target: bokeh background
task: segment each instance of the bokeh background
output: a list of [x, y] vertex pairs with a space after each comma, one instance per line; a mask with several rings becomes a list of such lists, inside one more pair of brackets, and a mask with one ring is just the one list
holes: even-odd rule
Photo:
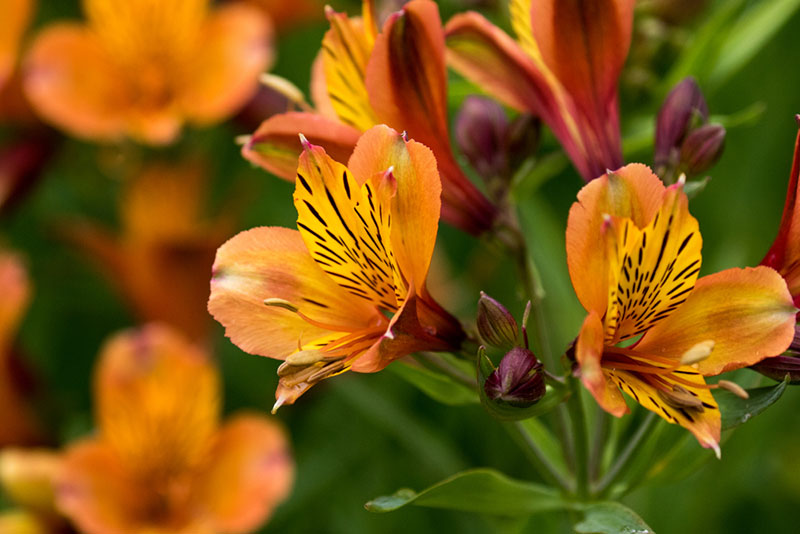
[[[34, 287], [34, 298], [21, 328], [19, 344], [37, 374], [42, 412], [55, 439], [63, 444], [92, 430], [90, 382], [98, 348], [111, 333], [135, 325], [137, 321], [108, 280], [59, 231], [63, 222], [77, 216], [100, 220], [113, 228], [119, 224], [118, 205], [126, 168], [147, 159], [174, 160], [188, 154], [204, 159], [212, 179], [211, 213], [231, 194], [247, 200], [237, 203], [239, 229], [262, 225], [293, 226], [295, 214], [291, 201], [293, 186], [244, 161], [233, 138], [249, 131], [244, 123], [231, 121], [210, 129], [187, 129], [179, 142], [165, 149], [146, 149], [133, 144], [99, 145], [68, 138], [62, 140], [31, 195], [0, 219], [0, 243], [25, 255]], [[535, 478], [523, 454], [504, 428], [478, 406], [450, 407], [435, 402], [388, 368], [380, 374], [343, 376], [313, 388], [297, 405], [283, 408], [277, 416], [290, 431], [298, 471], [295, 491], [260, 532], [304, 533], [497, 532], [509, 524], [469, 514], [409, 507], [385, 516], [364, 511], [364, 502], [402, 487], [421, 489], [464, 468], [490, 465], [516, 478]], [[793, 115], [800, 111], [800, 53], [797, 34], [800, 14], [787, 8], [788, 18], [762, 48], [731, 77], [715, 81], [710, 75], [713, 65], [700, 62], [691, 68], [704, 90], [712, 115], [742, 117], [729, 126], [725, 151], [705, 191], [690, 203], [704, 236], [704, 274], [732, 266], [756, 265], [769, 247], [780, 219], [797, 127]], [[800, 486], [800, 388], [789, 388], [780, 402], [742, 427], [724, 444], [722, 460], [687, 466], [687, 478], [639, 488], [624, 500], [658, 532], [796, 532]], [[582, 316], [566, 276], [563, 240], [567, 211], [582, 181], [566, 163], [546, 182], [517, 191], [525, 233], [544, 273], [555, 346], [564, 346], [577, 332]], [[523, 308], [510, 263], [486, 244], [442, 226], [430, 288], [433, 295], [472, 322], [479, 289], [496, 296], [518, 314]], [[645, 35], [659, 35], [640, 18], [621, 92], [623, 137], [650, 137], [643, 119], [656, 113], [675, 54], [661, 49], [646, 51]], [[215, 355], [224, 375], [226, 412], [246, 408], [267, 412], [274, 401], [277, 362], [245, 354], [223, 337], [221, 327], [215, 325]], [[322, 17], [278, 33], [276, 73], [307, 89], [311, 64], [327, 25]], [[43, 0], [33, 29], [55, 19], [81, 17], [78, 0]], [[444, 21], [457, 10], [482, 9], [507, 28], [501, 9], [489, 2], [441, 2]], [[724, 0], [681, 22], [675, 40], [688, 43]], [[522, 528], [524, 532], [568, 531], [568, 517], [554, 515], [533, 517]], [[626, 144], [625, 161], [652, 161], [650, 144], [638, 142]], [[452, 119], [463, 97], [475, 90], [452, 74]], [[356, 12], [358, 3], [335, 1], [334, 8]], [[555, 151], [555, 143], [546, 135], [540, 153]], [[760, 378], [745, 370], [740, 381], [752, 385]], [[13, 139], [14, 129], [3, 128], [4, 139]], [[696, 446], [697, 456], [710, 456]]]

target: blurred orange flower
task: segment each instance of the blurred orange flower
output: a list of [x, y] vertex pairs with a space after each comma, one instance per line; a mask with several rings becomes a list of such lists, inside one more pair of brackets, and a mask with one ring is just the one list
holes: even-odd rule
[[363, 134], [347, 166], [335, 161], [321, 148], [303, 139], [304, 149], [299, 161], [294, 201], [298, 212], [298, 231], [273, 227], [256, 228], [238, 234], [219, 249], [213, 271], [209, 311], [223, 324], [231, 340], [244, 351], [286, 361], [278, 368], [280, 379], [275, 407], [290, 404], [318, 382], [347, 371], [377, 372], [396, 359], [421, 350], [452, 350], [459, 347], [464, 335], [459, 323], [428, 294], [426, 282], [437, 233], [442, 193], [436, 161], [430, 149], [381, 124]]
[[33, 0], [5, 0], [3, 4], [3, 15], [0, 19], [0, 89], [4, 88], [15, 70], [20, 49], [20, 44], [25, 31], [30, 23], [35, 5]]
[[41, 430], [35, 420], [33, 411], [27, 401], [24, 382], [25, 375], [13, 347], [14, 339], [18, 327], [29, 302], [31, 290], [27, 274], [19, 257], [11, 253], [0, 251], [0, 318], [0, 422], [0, 446], [33, 444], [42, 440]]
[[0, 451], [0, 489], [15, 507], [0, 513], [0, 532], [11, 534], [55, 534], [72, 532], [64, 518], [56, 512], [54, 497], [54, 484], [56, 475], [61, 465], [61, 455], [56, 451], [41, 449], [6, 448]]
[[121, 198], [120, 215], [122, 230], [117, 236], [99, 225], [88, 221], [77, 222], [66, 227], [66, 235], [85, 250], [98, 262], [128, 301], [141, 320], [167, 322], [196, 340], [206, 335], [211, 323], [205, 307], [209, 292], [208, 279], [216, 250], [233, 230], [233, 217], [226, 212], [212, 219], [204, 217], [207, 180], [201, 162], [192, 162], [179, 165], [151, 164], [129, 183]]
[[276, 115], [266, 120], [242, 148], [244, 157], [283, 178], [294, 181], [297, 156], [302, 151], [296, 134], [301, 133], [312, 142], [325, 147], [336, 160], [343, 161], [349, 157], [361, 133], [378, 124], [385, 124], [424, 144], [434, 152], [442, 182], [442, 219], [466, 231], [476, 235], [492, 228], [497, 210], [463, 173], [452, 152], [447, 113], [447, 78], [443, 30], [437, 4], [429, 0], [413, 0], [388, 17], [380, 33], [372, 0], [363, 0], [361, 17], [351, 17], [328, 8], [326, 12], [331, 26], [324, 36], [321, 50], [312, 68], [311, 94], [317, 109]]
[[126, 135], [149, 144], [169, 143], [176, 138], [184, 121], [200, 124], [214, 123], [232, 114], [256, 91], [258, 76], [272, 61], [271, 25], [259, 9], [240, 3], [229, 3], [211, 10], [208, 0], [84, 0], [83, 5], [89, 24], [58, 23], [44, 29], [34, 41], [24, 63], [24, 82], [27, 95], [35, 109], [45, 120], [76, 136], [97, 140], [117, 140]]
[[284, 431], [274, 422], [258, 415], [238, 414], [220, 427], [220, 388], [218, 375], [207, 354], [167, 327], [150, 324], [138, 330], [123, 332], [111, 338], [102, 349], [94, 384], [98, 434], [70, 446], [65, 453], [62, 467], [56, 478], [56, 504], [85, 534], [187, 533], [247, 533], [259, 527], [290, 491], [294, 470]]

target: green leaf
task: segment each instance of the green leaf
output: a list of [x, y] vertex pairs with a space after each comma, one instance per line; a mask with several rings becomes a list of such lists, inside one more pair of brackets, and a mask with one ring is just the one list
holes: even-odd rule
[[566, 399], [568, 392], [567, 387], [557, 387], [547, 384], [545, 395], [541, 400], [529, 407], [521, 408], [490, 399], [486, 394], [483, 385], [488, 377], [495, 369], [491, 361], [485, 352], [480, 352], [478, 358], [477, 372], [478, 378], [478, 390], [481, 402], [484, 407], [493, 417], [505, 421], [517, 421], [532, 418], [549, 412]]
[[378, 497], [364, 505], [368, 511], [382, 513], [393, 511], [410, 504], [429, 507], [505, 516], [524, 516], [546, 511], [564, 509], [569, 506], [556, 491], [544, 486], [512, 479], [492, 469], [473, 469], [458, 473], [420, 492], [409, 489], [401, 489], [392, 495]]
[[564, 446], [553, 434], [541, 420], [536, 418], [530, 418], [519, 422], [520, 427], [530, 438], [536, 445], [539, 450], [565, 479], [569, 476], [565, 458], [564, 457]]
[[443, 374], [435, 372], [422, 366], [404, 362], [397, 362], [387, 368], [407, 381], [435, 400], [444, 404], [453, 406], [470, 404], [480, 402], [475, 390], [450, 378]]
[[771, 386], [762, 387], [747, 390], [749, 395], [749, 399], [743, 399], [728, 391], [723, 390], [715, 392], [714, 396], [719, 406], [722, 417], [722, 429], [726, 430], [740, 425], [762, 412], [781, 397], [788, 383], [788, 379]]
[[577, 533], [584, 534], [653, 534], [654, 532], [636, 513], [621, 504], [613, 502], [599, 502], [585, 507], [583, 520], [576, 524], [574, 528]]

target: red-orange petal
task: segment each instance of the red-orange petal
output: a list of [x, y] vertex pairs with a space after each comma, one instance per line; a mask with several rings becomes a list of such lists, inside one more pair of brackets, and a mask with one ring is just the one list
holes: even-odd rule
[[240, 414], [230, 419], [219, 431], [211, 456], [212, 461], [200, 476], [198, 494], [199, 504], [209, 516], [217, 532], [234, 534], [251, 532], [267, 520], [275, 507], [287, 497], [292, 487], [294, 476], [294, 465], [284, 430], [273, 420], [254, 414]]
[[76, 136], [93, 139], [111, 140], [120, 139], [126, 130], [130, 100], [129, 88], [124, 84], [125, 77], [104, 50], [96, 36], [87, 28], [73, 24], [56, 24], [45, 29], [34, 41], [23, 66], [24, 84], [27, 96], [35, 110], [43, 119]]
[[204, 26], [200, 45], [192, 59], [192, 64], [187, 67], [188, 76], [180, 89], [179, 104], [189, 119], [203, 124], [216, 122], [230, 115], [243, 105], [257, 91], [259, 75], [267, 69], [273, 61], [272, 30], [271, 24], [261, 11], [252, 6], [234, 3], [221, 6], [209, 15]]
[[580, 367], [580, 375], [582, 383], [591, 393], [602, 408], [613, 415], [620, 417], [629, 411], [624, 399], [618, 388], [606, 375], [601, 366], [604, 347], [604, 333], [602, 321], [596, 311], [591, 311], [584, 321], [576, 343], [575, 351], [576, 359]]
[[345, 161], [350, 157], [361, 133], [357, 129], [327, 117], [311, 113], [291, 112], [273, 116], [262, 123], [242, 149], [242, 155], [251, 162], [280, 177], [290, 181], [295, 181], [298, 158], [302, 151], [299, 134], [303, 134], [311, 143], [322, 146], [331, 157], [337, 161]]
[[570, 276], [577, 295], [585, 309], [602, 315], [606, 308], [608, 287], [607, 264], [604, 247], [597, 245], [601, 240], [604, 215], [632, 219], [637, 227], [642, 228], [648, 224], [661, 205], [665, 188], [657, 176], [645, 165], [630, 164], [609, 174], [600, 177], [586, 185], [579, 191], [577, 200], [570, 209], [567, 225], [566, 238], [567, 260]]
[[713, 375], [754, 364], [767, 357], [778, 355], [788, 347], [794, 337], [796, 309], [783, 279], [772, 269], [764, 266], [755, 268], [730, 269], [698, 279], [688, 299], [675, 312], [648, 331], [636, 346], [636, 352], [681, 360], [681, 356], [698, 343], [710, 340], [715, 342], [710, 356], [696, 365], [703, 375]]
[[17, 63], [21, 39], [30, 22], [33, 12], [33, 0], [7, 0], [3, 5], [3, 16], [0, 25], [0, 89], [4, 86], [9, 79]]

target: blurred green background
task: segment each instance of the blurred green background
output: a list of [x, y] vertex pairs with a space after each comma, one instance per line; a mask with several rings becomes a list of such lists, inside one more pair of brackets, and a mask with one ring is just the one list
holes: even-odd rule
[[[261, 532], [303, 533], [496, 532], [509, 524], [469, 514], [410, 507], [383, 516], [364, 511], [364, 502], [402, 487], [421, 489], [467, 467], [491, 466], [519, 479], [536, 478], [524, 455], [505, 430], [478, 406], [446, 407], [432, 400], [388, 369], [380, 374], [343, 376], [317, 386], [296, 405], [283, 408], [278, 415], [290, 431], [298, 468], [295, 491]], [[90, 382], [93, 363], [102, 341], [113, 332], [136, 323], [110, 285], [81, 255], [56, 237], [55, 229], [66, 216], [80, 214], [115, 224], [120, 167], [130, 158], [141, 157], [140, 149], [129, 146], [99, 146], [66, 139], [35, 192], [0, 224], [2, 242], [26, 255], [36, 294], [22, 327], [20, 344], [43, 380], [50, 424], [64, 442], [92, 430]], [[712, 115], [730, 115], [762, 102], [764, 111], [743, 125], [729, 128], [725, 152], [706, 190], [690, 203], [704, 236], [704, 274], [728, 267], [758, 264], [773, 239], [781, 213], [797, 127], [793, 115], [800, 111], [800, 52], [797, 36], [800, 14], [794, 13], [745, 66], [724, 82], [707, 83], [714, 65], [700, 62], [691, 69], [705, 91]], [[625, 501], [658, 532], [797, 532], [795, 513], [800, 505], [800, 388], [790, 388], [778, 404], [737, 430], [723, 446], [722, 461], [710, 460], [682, 480], [636, 490]], [[582, 316], [566, 276], [563, 239], [567, 210], [582, 182], [567, 166], [537, 190], [524, 189], [519, 198], [527, 238], [545, 275], [549, 318], [556, 347], [563, 347], [576, 335]], [[178, 144], [168, 149], [144, 151], [148, 156], [171, 159], [182, 153], [200, 153], [210, 162], [218, 202], [227, 191], [246, 191], [251, 202], [242, 208], [240, 228], [262, 225], [293, 226], [292, 186], [252, 167], [240, 157], [233, 137], [245, 132], [232, 124], [208, 130], [188, 130]], [[524, 305], [514, 285], [510, 263], [485, 245], [450, 228], [441, 227], [432, 294], [472, 322], [479, 289], [497, 296], [519, 315]], [[277, 362], [244, 354], [227, 340], [217, 326], [216, 354], [225, 377], [226, 411], [247, 408], [266, 412], [274, 401]], [[624, 79], [621, 94], [624, 135], [640, 132], [641, 118], [656, 113], [674, 54], [655, 55], [651, 77], [645, 83]], [[321, 22], [281, 35], [275, 72], [307, 88], [310, 66], [326, 26]], [[534, 516], [523, 528], [524, 532], [569, 531], [567, 516]], [[36, 22], [80, 14], [76, 2], [43, 2]], [[711, 14], [724, 7], [724, 2], [712, 2], [709, 11], [687, 22], [680, 39], [690, 40]], [[626, 161], [651, 162], [651, 149], [626, 151]], [[455, 110], [469, 87], [457, 80], [452, 104]], [[451, 1], [442, 5], [443, 18], [468, 6]], [[758, 381], [756, 374], [745, 371], [740, 375], [743, 384]], [[335, 7], [357, 11], [355, 3], [334, 2]], [[695, 445], [696, 456], [711, 456]], [[547, 138], [541, 151], [554, 150]]]

